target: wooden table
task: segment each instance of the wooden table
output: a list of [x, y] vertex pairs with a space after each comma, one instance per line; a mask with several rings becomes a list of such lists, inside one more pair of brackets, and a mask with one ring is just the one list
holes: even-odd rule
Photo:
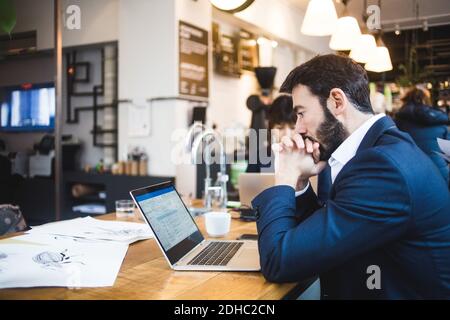
[[[129, 248], [115, 283], [113, 287], [73, 289], [51, 287], [47, 288], [5, 289], [0, 290], [0, 299], [107, 299], [193, 299], [197, 300], [216, 299], [279, 299], [296, 297], [311, 284], [312, 280], [299, 284], [275, 284], [266, 281], [260, 272], [202, 272], [172, 271], [153, 238], [132, 244]], [[231, 230], [226, 239], [235, 239], [240, 235], [246, 233], [256, 233], [256, 224], [252, 222], [243, 222], [237, 219], [232, 219]], [[137, 218], [127, 219], [116, 219], [115, 214], [106, 214], [99, 219], [144, 222]], [[197, 217], [196, 220], [204, 235], [204, 225], [202, 217]]]

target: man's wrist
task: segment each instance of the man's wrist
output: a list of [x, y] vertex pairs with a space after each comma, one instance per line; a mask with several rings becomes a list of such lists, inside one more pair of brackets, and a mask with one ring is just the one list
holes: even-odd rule
[[298, 179], [287, 176], [283, 176], [275, 175], [275, 185], [279, 186], [280, 185], [284, 185], [291, 186], [295, 191], [297, 184], [297, 180]]
[[309, 179], [298, 179], [296, 185], [295, 190], [298, 191], [304, 190], [308, 185], [309, 187]]
[[304, 194], [309, 189], [310, 185], [309, 180], [307, 184], [303, 189], [298, 190], [300, 189], [297, 189], [295, 193], [295, 197], [297, 197]]

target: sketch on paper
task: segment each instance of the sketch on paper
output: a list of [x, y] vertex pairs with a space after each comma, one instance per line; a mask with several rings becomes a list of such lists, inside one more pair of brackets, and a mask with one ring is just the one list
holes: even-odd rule
[[97, 243], [102, 241], [103, 240], [91, 239], [74, 236], [59, 235], [55, 235], [51, 238], [57, 241], [60, 240], [67, 240], [72, 241], [78, 243]]
[[61, 241], [61, 245], [42, 244], [34, 242], [22, 243], [0, 244], [0, 252], [1, 256], [0, 263], [0, 289], [7, 288], [40, 287], [66, 287], [75, 288], [112, 286], [116, 279], [129, 245], [115, 242], [89, 243], [79, 243], [71, 241]]
[[72, 264], [76, 263], [84, 265], [83, 261], [76, 261], [73, 259], [77, 256], [72, 256], [67, 253], [69, 249], [65, 249], [65, 250], [61, 252], [57, 252], [45, 251], [40, 253], [36, 255], [32, 258], [34, 262], [42, 266], [47, 269], [57, 269], [61, 268], [64, 264]]
[[[27, 234], [45, 234], [55, 236], [64, 236], [76, 238], [82, 238], [94, 240], [113, 241], [125, 242], [129, 244], [141, 240], [151, 238], [153, 235], [150, 229], [146, 224], [131, 222], [107, 221], [98, 220], [90, 217], [82, 218], [49, 224], [33, 228]], [[74, 243], [79, 241], [72, 239]]]
[[89, 244], [104, 243], [108, 242], [107, 240], [93, 239], [78, 236], [62, 235], [58, 235], [39, 233], [32, 233], [28, 234], [24, 234], [13, 238], [17, 241], [24, 241], [28, 243], [32, 243], [52, 245], [61, 245], [65, 244], [65, 246], [70, 246], [78, 244], [85, 244], [83, 243]]
[[84, 234], [89, 235], [104, 236], [125, 237], [138, 237], [143, 236], [147, 233], [146, 230], [138, 229], [110, 229], [102, 227], [97, 227], [96, 229], [100, 231], [88, 231], [84, 232]]

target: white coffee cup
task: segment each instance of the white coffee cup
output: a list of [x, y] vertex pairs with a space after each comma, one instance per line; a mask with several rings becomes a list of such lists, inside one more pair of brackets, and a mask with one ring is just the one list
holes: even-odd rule
[[231, 219], [231, 215], [227, 212], [208, 212], [204, 214], [206, 230], [209, 236], [214, 237], [220, 237], [224, 236], [228, 233], [230, 229]]

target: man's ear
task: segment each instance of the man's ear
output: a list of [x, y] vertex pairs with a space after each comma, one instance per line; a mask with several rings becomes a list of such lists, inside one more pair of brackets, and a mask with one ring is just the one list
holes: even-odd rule
[[329, 102], [330, 100], [329, 108], [331, 112], [332, 112], [334, 116], [338, 116], [343, 114], [349, 102], [345, 94], [341, 89], [337, 88], [334, 88], [330, 90]]

